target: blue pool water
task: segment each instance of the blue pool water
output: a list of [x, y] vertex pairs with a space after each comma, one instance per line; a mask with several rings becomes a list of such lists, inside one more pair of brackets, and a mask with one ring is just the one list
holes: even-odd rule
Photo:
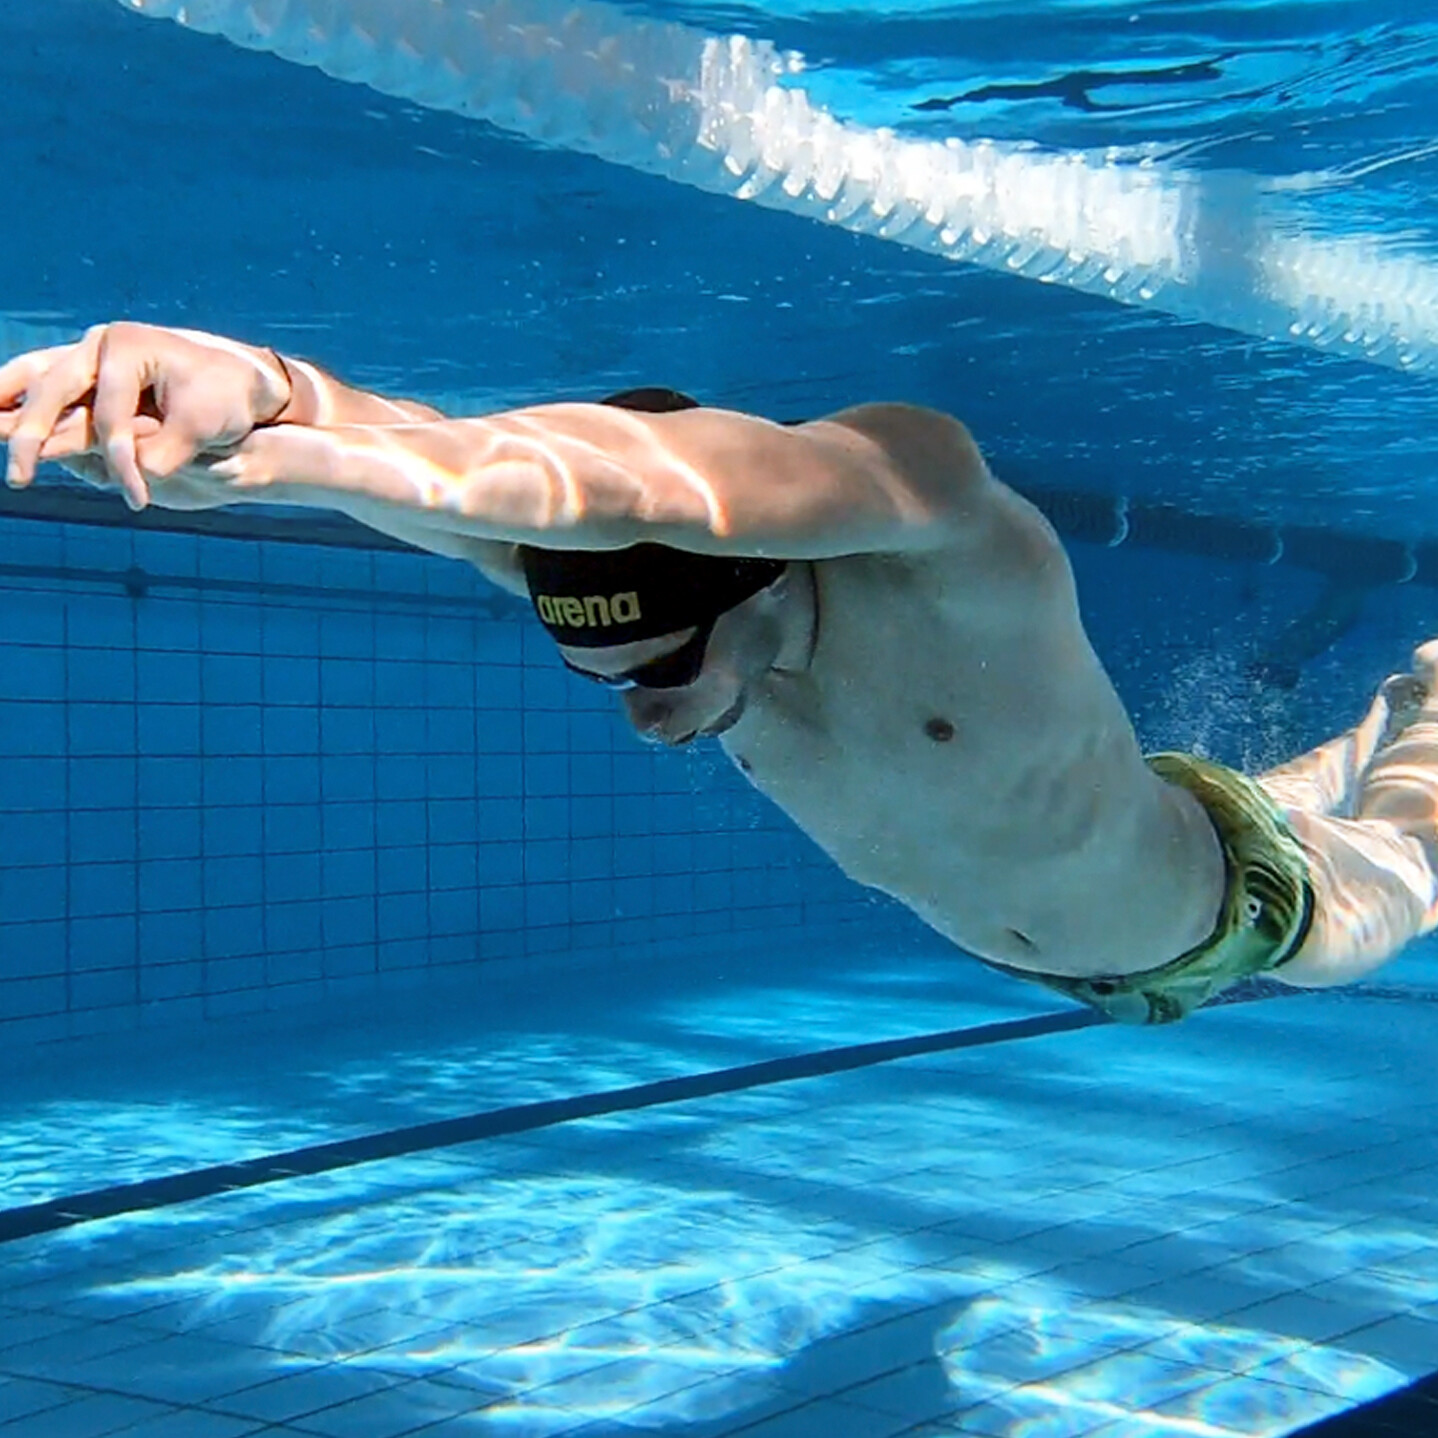
[[[55, 474], [0, 508], [0, 1438], [546, 1435], [789, 1438], [912, 1435], [1278, 1435], [1406, 1389], [1392, 1430], [1425, 1433], [1419, 1381], [1438, 1370], [1438, 1159], [1431, 943], [1345, 992], [1246, 996], [1163, 1032], [1078, 1024], [1055, 996], [978, 969], [887, 901], [854, 886], [717, 754], [640, 747], [602, 694], [565, 674], [523, 609], [466, 570], [301, 514], [131, 517]], [[491, 34], [453, 0], [16, 0], [0, 14], [0, 137], [9, 197], [0, 243], [0, 344], [11, 354], [119, 316], [235, 334], [460, 414], [653, 382], [783, 419], [874, 397], [930, 403], [966, 420], [999, 474], [1044, 505], [1070, 544], [1088, 626], [1148, 748], [1195, 748], [1252, 771], [1337, 732], [1435, 627], [1438, 246], [1433, 93], [1438, 25], [1411, 3], [662, 6], [512, 4]], [[802, 102], [739, 181], [695, 150], [682, 174], [651, 141], [687, 120], [637, 103], [646, 72], [531, 71], [503, 37], [567, 23], [636, 55], [659, 22], [670, 59], [727, 36], [723, 54], [803, 55], [770, 79]], [[979, 220], [997, 233], [956, 260], [916, 200], [906, 228], [772, 203], [822, 148], [856, 194], [865, 145], [900, 165], [948, 140], [1010, 166]], [[1109, 198], [1072, 219], [1054, 163]], [[920, 166], [926, 206], [960, 203]], [[1300, 257], [1308, 292], [1281, 290]]]

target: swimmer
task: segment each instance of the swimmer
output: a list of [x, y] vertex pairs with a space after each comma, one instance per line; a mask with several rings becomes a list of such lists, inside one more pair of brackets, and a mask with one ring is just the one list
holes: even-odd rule
[[347, 387], [306, 362], [213, 336], [119, 322], [0, 366], [0, 438], [9, 443], [8, 483], [25, 486], [46, 457], [140, 504], [196, 509], [251, 501], [332, 509], [437, 554], [465, 561], [529, 602], [569, 668], [612, 690], [639, 736], [674, 747], [708, 736], [856, 881], [898, 898], [942, 935], [992, 967], [1044, 984], [1126, 1023], [1177, 1020], [1242, 978], [1263, 974], [1301, 988], [1343, 984], [1371, 971], [1438, 920], [1438, 641], [1418, 649], [1413, 673], [1389, 679], [1354, 730], [1256, 779], [1189, 755], [1146, 755], [1082, 627], [1068, 557], [1040, 512], [992, 475], [965, 427], [946, 415], [900, 403], [863, 404], [794, 427], [699, 405], [670, 391], [637, 391], [605, 403], [560, 403], [465, 420]]

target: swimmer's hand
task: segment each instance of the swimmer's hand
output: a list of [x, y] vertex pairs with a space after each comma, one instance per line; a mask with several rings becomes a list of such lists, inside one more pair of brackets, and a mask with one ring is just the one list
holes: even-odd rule
[[[142, 509], [153, 497], [168, 508], [197, 508], [223, 503], [224, 485], [181, 473], [200, 456], [199, 476], [206, 473], [202, 457], [231, 450], [258, 426], [274, 422], [288, 406], [292, 389], [283, 365], [268, 351], [197, 332], [122, 322], [94, 327], [78, 343], [25, 353], [0, 367], [0, 439], [10, 446], [5, 481], [14, 489], [30, 484], [40, 459], [56, 459], [100, 488], [120, 488], [132, 509]], [[176, 481], [162, 498], [151, 486]]]

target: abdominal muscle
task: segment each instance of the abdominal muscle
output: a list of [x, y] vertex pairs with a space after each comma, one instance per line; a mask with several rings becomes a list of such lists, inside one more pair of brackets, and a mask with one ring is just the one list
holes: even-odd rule
[[[804, 675], [772, 674], [752, 690], [744, 716], [721, 741], [756, 786], [784, 809], [856, 881], [892, 895], [953, 942], [979, 957], [1035, 972], [1087, 976], [1133, 972], [1157, 966], [1202, 942], [1212, 930], [1224, 888], [1223, 860], [1211, 823], [1192, 797], [1157, 780], [1144, 763], [1129, 722], [1081, 629], [1070, 585], [1053, 585], [1043, 594], [976, 593], [976, 575], [937, 555], [916, 558], [856, 557], [817, 563], [821, 626], [813, 664]], [[963, 579], [958, 600], [946, 591], [952, 575]]]

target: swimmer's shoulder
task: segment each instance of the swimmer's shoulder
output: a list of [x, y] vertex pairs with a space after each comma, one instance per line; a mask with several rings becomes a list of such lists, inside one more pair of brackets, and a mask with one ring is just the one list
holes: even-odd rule
[[819, 437], [830, 427], [839, 427], [860, 435], [881, 449], [894, 469], [919, 491], [937, 498], [970, 496], [997, 484], [967, 426], [949, 413], [902, 402], [871, 402], [845, 408], [798, 427]]
[[906, 487], [951, 521], [946, 527], [946, 541], [929, 550], [891, 557], [900, 568], [951, 582], [954, 562], [961, 559], [971, 581], [982, 575], [997, 581], [1017, 580], [1041, 593], [1053, 586], [1057, 592], [1050, 596], [1067, 601], [1072, 585], [1071, 569], [1056, 532], [1040, 510], [993, 474], [967, 426], [948, 413], [907, 403], [881, 402], [850, 407], [802, 426], [806, 429], [841, 426], [880, 446]]

